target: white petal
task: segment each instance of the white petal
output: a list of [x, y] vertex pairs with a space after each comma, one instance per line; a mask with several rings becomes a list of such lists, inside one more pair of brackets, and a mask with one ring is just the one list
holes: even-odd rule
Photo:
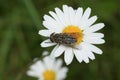
[[50, 11], [49, 14], [58, 22], [59, 26], [63, 28], [64, 26], [58, 17], [54, 12]]
[[58, 28], [59, 26], [58, 22], [53, 18], [47, 15], [44, 15], [44, 20], [46, 21], [43, 21], [43, 25], [47, 28], [51, 30], [52, 29], [53, 30]]
[[78, 63], [81, 63], [83, 59], [82, 54], [79, 50], [75, 49], [73, 50], [77, 60], [80, 62]]
[[95, 16], [91, 17], [89, 20], [88, 18], [87, 25], [88, 27], [94, 23], [97, 19], [97, 16]]
[[42, 62], [41, 61], [37, 61], [37, 62], [30, 66], [30, 70], [26, 73], [30, 76], [39, 77], [39, 76], [45, 69], [45, 68]]
[[70, 18], [69, 15], [70, 17], [69, 11], [69, 7], [67, 5], [63, 5], [63, 8], [64, 16], [66, 24], [70, 24]]
[[54, 53], [54, 57], [58, 57], [59, 56], [65, 51], [66, 47], [64, 45], [60, 45], [56, 50]]
[[52, 30], [54, 26], [55, 27], [56, 26], [51, 23], [53, 22], [43, 21], [43, 25], [48, 29]]
[[101, 44], [105, 43], [105, 40], [104, 39], [94, 38], [87, 37], [83, 37], [83, 41], [86, 42], [93, 44]]
[[94, 52], [98, 54], [102, 54], [103, 53], [102, 50], [95, 46], [91, 44], [83, 42], [81, 45], [84, 45], [82, 46], [86, 47], [93, 52]]
[[60, 28], [59, 24], [56, 24], [50, 21], [49, 22], [47, 21], [43, 21], [43, 25], [50, 30], [55, 31], [53, 32], [58, 32], [58, 34], [61, 30], [61, 26]]
[[41, 76], [37, 79], [40, 80], [44, 80], [43, 76]]
[[53, 69], [54, 65], [54, 59], [53, 59], [48, 56], [43, 59], [45, 65], [47, 69]]
[[[44, 70], [44, 66], [42, 62], [40, 60], [38, 61], [32, 65], [30, 67], [31, 70], [37, 71], [40, 70], [38, 71]], [[41, 70], [38, 69], [40, 66]]]
[[101, 29], [105, 26], [104, 23], [100, 23], [96, 24], [92, 26], [84, 31], [82, 32], [86, 34], [89, 33], [95, 32]]
[[103, 38], [104, 36], [104, 34], [100, 33], [88, 33], [90, 34], [85, 34], [84, 37], [88, 37], [95, 38]]
[[86, 50], [86, 55], [92, 60], [96, 59], [95, 58], [94, 54], [89, 50]]
[[89, 54], [88, 52], [88, 57], [92, 60], [96, 59], [95, 58], [94, 54], [91, 52]]
[[56, 65], [55, 70], [58, 71], [59, 71], [62, 65], [62, 59], [57, 59], [56, 63], [54, 64]]
[[82, 50], [74, 50], [75, 55], [77, 59], [80, 63], [83, 61], [86, 63], [89, 63], [89, 60], [85, 50], [84, 49], [83, 47]]
[[49, 37], [51, 33], [54, 33], [52, 31], [48, 30], [40, 30], [38, 34], [43, 35], [41, 36]]
[[79, 45], [76, 45], [72, 48], [75, 49], [80, 49], [78, 50], [82, 49], [82, 46], [78, 44]]
[[63, 25], [66, 26], [66, 24], [64, 20], [64, 15], [62, 11], [58, 8], [55, 8], [55, 10], [57, 14], [58, 17]]
[[75, 16], [75, 12], [72, 7], [69, 7], [69, 9], [70, 21], [71, 24], [69, 25], [74, 25], [75, 23], [74, 22]]
[[67, 72], [68, 72], [68, 68], [66, 67], [64, 67], [60, 69], [58, 73], [57, 78], [56, 80], [65, 80]]
[[83, 18], [79, 24], [80, 27], [83, 31], [87, 29], [97, 20], [97, 16], [95, 16], [91, 17], [92, 18], [85, 20]]
[[48, 21], [52, 22], [51, 21], [54, 23], [56, 23], [56, 20], [53, 18], [47, 15], [44, 15], [43, 19], [44, 17], [44, 20], [50, 22]]
[[46, 40], [41, 43], [41, 47], [47, 47], [52, 46], [57, 44], [55, 43], [53, 43], [49, 40], [51, 39], [48, 39]]
[[87, 22], [91, 12], [91, 8], [88, 7], [85, 11], [83, 15], [80, 23], [79, 24], [80, 29], [83, 30], [84, 30], [89, 27], [88, 24], [88, 22]]
[[102, 50], [95, 46], [91, 44], [89, 45], [91, 49], [91, 51], [92, 51], [98, 54], [102, 54], [103, 53]]
[[89, 17], [91, 13], [91, 8], [88, 7], [85, 11], [82, 17], [84, 20], [87, 20]]
[[83, 60], [85, 63], [89, 63], [89, 60], [85, 50], [83, 50], [81, 51], [83, 59]]
[[72, 61], [74, 56], [73, 53], [72, 48], [68, 48], [65, 50], [64, 57], [65, 62], [68, 66]]
[[48, 51], [44, 51], [42, 54], [42, 56], [46, 56], [50, 53]]
[[75, 18], [74, 22], [75, 20], [75, 25], [78, 26], [80, 24], [82, 15], [83, 13], [83, 8], [78, 8], [76, 12]]
[[27, 71], [27, 74], [28, 76], [37, 77], [39, 76], [39, 74], [33, 71], [29, 71], [31, 70]]
[[51, 58], [55, 58], [54, 54], [55, 52], [59, 46], [59, 44], [57, 44], [52, 51], [50, 55]]

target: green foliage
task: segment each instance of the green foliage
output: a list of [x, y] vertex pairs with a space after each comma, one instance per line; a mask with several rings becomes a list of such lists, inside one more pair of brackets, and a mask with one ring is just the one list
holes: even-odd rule
[[42, 24], [42, 17], [44, 14], [48, 14], [48, 11], [52, 10], [53, 11], [55, 7], [59, 7], [61, 8], [63, 4], [67, 4], [75, 8], [82, 6], [85, 10], [88, 6], [92, 8], [92, 15], [98, 15], [98, 21], [104, 22], [106, 26], [105, 27], [102, 31], [105, 35], [106, 44], [98, 46], [105, 52], [101, 55], [96, 55], [95, 53], [96, 58], [93, 62], [91, 60], [89, 64], [81, 63], [81, 64], [76, 61], [76, 59], [68, 66], [69, 68], [68, 76], [67, 76], [66, 80], [120, 80], [120, 37], [119, 39], [120, 31], [120, 9], [119, 5], [120, 1], [118, 0], [0, 0], [0, 80], [38, 80], [35, 78], [27, 77], [26, 72], [29, 68], [29, 66], [32, 62], [33, 59], [37, 57], [41, 58], [41, 53], [45, 50], [51, 51], [53, 49], [51, 48], [46, 48], [48, 49], [42, 48], [40, 47], [40, 43], [45, 39], [41, 36], [37, 34], [39, 30], [44, 28]]

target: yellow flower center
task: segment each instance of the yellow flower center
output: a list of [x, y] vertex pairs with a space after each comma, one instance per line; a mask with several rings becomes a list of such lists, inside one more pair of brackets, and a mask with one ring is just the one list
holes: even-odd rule
[[77, 41], [75, 44], [78, 44], [82, 42], [83, 35], [82, 31], [79, 27], [71, 25], [69, 26], [68, 26], [63, 29], [63, 33], [67, 33], [74, 37]]
[[56, 78], [55, 73], [55, 72], [51, 70], [46, 70], [43, 74], [44, 80], [55, 80], [55, 76]]

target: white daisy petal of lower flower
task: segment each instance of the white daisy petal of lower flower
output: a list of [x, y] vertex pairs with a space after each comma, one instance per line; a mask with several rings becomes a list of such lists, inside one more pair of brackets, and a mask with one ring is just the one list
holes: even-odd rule
[[61, 59], [57, 59], [56, 63], [55, 64], [56, 66], [55, 70], [58, 71], [59, 71], [62, 65], [62, 60]]
[[46, 56], [50, 53], [48, 51], [44, 51], [42, 54], [42, 56]]
[[[45, 70], [45, 67], [44, 67], [42, 62], [40, 61], [39, 61], [34, 64], [35, 65], [30, 66], [30, 71], [34, 71], [35, 73], [39, 75], [41, 73]], [[31, 72], [31, 74], [32, 74], [32, 73]]]
[[105, 43], [105, 40], [104, 39], [94, 38], [87, 37], [83, 37], [83, 41], [86, 42], [93, 44], [101, 44]]
[[27, 71], [27, 75], [35, 77], [38, 77], [39, 75], [39, 73], [32, 71], [28, 70], [30, 71]]
[[69, 70], [65, 67], [64, 67], [60, 69], [58, 73], [60, 75], [58, 75], [56, 80], [64, 80], [65, 76], [66, 78], [66, 74], [68, 71]]
[[104, 34], [102, 33], [88, 33], [90, 34], [85, 34], [84, 37], [88, 37], [95, 38], [103, 38], [104, 36]]
[[42, 48], [43, 47], [47, 47], [52, 46], [57, 44], [55, 43], [53, 43], [49, 40], [51, 39], [48, 39], [44, 41], [40, 44]]
[[42, 62], [40, 62], [42, 61], [38, 62], [31, 66], [30, 67], [31, 70], [37, 70], [37, 69], [40, 65], [43, 69], [45, 67], [42, 66]]
[[54, 63], [54, 59], [52, 59], [48, 56], [43, 59], [44, 63], [45, 64], [47, 69], [53, 69], [54, 65], [53, 67]]
[[91, 13], [91, 8], [88, 7], [85, 11], [82, 17], [83, 21], [84, 20], [88, 19]]
[[[40, 73], [44, 71], [45, 69], [44, 65], [43, 65], [42, 61], [38, 61], [34, 64], [36, 64], [36, 68], [36, 70]], [[37, 69], [37, 68], [41, 68], [39, 69]]]
[[97, 24], [96, 24], [87, 29], [82, 32], [85, 34], [86, 34], [90, 33], [95, 32], [101, 29], [105, 26], [104, 23], [99, 23]]
[[64, 57], [65, 63], [68, 65], [72, 62], [74, 55], [72, 50], [73, 49], [69, 47], [65, 50]]
[[56, 50], [53, 55], [55, 56], [53, 57], [57, 57], [61, 55], [66, 49], [67, 48], [63, 45], [60, 45]]
[[50, 33], [54, 33], [52, 31], [48, 30], [40, 30], [38, 34], [42, 35], [43, 36], [48, 37], [52, 34]]
[[82, 44], [81, 42], [82, 47], [86, 48], [86, 45], [88, 50], [89, 48], [89, 50], [98, 54], [102, 54], [103, 53], [102, 50], [95, 46], [89, 43], [82, 42]]

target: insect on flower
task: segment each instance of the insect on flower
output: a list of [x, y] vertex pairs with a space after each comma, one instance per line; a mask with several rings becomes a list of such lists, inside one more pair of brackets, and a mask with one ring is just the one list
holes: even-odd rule
[[51, 54], [51, 56], [55, 58], [56, 57], [60, 56], [60, 55], [64, 54], [64, 59], [66, 64], [68, 65], [72, 62], [74, 55], [79, 62], [80, 63], [84, 61], [85, 63], [89, 63], [89, 59], [94, 60], [95, 58], [94, 53], [98, 54], [102, 54], [104, 52], [99, 48], [94, 45], [97, 44], [101, 44], [105, 43], [104, 37], [104, 33], [96, 32], [101, 29], [105, 26], [104, 23], [95, 23], [98, 17], [96, 15], [91, 17], [90, 18], [91, 12], [91, 8], [89, 7], [85, 10], [84, 11], [82, 7], [78, 7], [77, 9], [73, 9], [72, 7], [67, 5], [63, 5], [62, 10], [56, 7], [55, 10], [56, 11], [49, 11], [49, 14], [51, 15], [44, 15], [44, 19], [43, 24], [44, 25], [46, 29], [42, 30], [39, 31], [39, 34], [43, 36], [50, 38], [48, 39], [47, 39], [40, 44], [42, 48], [43, 47], [48, 47], [56, 45], [52, 51]]
[[50, 35], [50, 39], [52, 43], [53, 42], [61, 44], [69, 45], [73, 45], [77, 42], [77, 38], [81, 35], [80, 34], [76, 32], [74, 33], [53, 33]]

